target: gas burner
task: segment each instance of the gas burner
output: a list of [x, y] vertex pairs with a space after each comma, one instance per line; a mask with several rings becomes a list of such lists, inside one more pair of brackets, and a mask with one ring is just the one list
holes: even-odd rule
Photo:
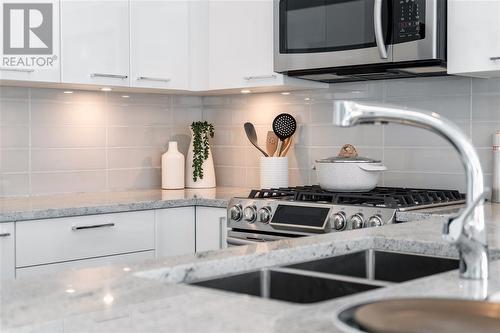
[[344, 205], [356, 205], [370, 207], [395, 208], [403, 209], [407, 208], [427, 206], [435, 206], [447, 204], [459, 203], [465, 199], [465, 195], [455, 190], [424, 189], [408, 188], [382, 187], [378, 187], [368, 192], [334, 192], [322, 190], [319, 186], [301, 186], [285, 188], [273, 189], [254, 190], [250, 193], [249, 198], [275, 198], [291, 200], [302, 202], [325, 203]]

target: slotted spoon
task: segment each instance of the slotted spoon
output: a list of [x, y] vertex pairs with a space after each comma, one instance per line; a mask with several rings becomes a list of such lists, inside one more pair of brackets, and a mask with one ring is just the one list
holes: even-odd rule
[[284, 141], [292, 136], [295, 132], [297, 128], [297, 123], [295, 119], [292, 115], [286, 113], [282, 113], [277, 116], [274, 120], [272, 126], [274, 132], [281, 142], [281, 146], [279, 151], [278, 156], [281, 156], [284, 145]]

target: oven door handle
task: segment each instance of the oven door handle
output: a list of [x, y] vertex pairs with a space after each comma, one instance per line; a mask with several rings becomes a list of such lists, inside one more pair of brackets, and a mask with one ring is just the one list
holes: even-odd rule
[[387, 48], [385, 44], [383, 31], [382, 16], [382, 10], [383, 0], [374, 0], [374, 23], [375, 39], [381, 59], [387, 59], [388, 57], [387, 52]]
[[247, 239], [232, 237], [228, 236], [227, 239], [227, 243], [230, 245], [252, 245], [258, 243], [266, 242], [265, 240], [259, 239]]

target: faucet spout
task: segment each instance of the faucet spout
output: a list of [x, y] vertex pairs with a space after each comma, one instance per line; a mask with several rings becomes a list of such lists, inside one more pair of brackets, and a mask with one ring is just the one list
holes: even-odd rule
[[460, 256], [460, 274], [461, 278], [484, 280], [488, 279], [488, 253], [483, 206], [485, 195], [482, 170], [477, 153], [469, 140], [461, 130], [452, 122], [436, 113], [376, 104], [368, 104], [351, 101], [334, 101], [333, 125], [344, 127], [349, 127], [361, 124], [388, 123], [399, 123], [426, 129], [439, 135], [448, 141], [458, 152], [466, 173], [466, 207], [457, 217], [450, 219], [443, 229], [443, 237], [448, 241], [456, 245]]

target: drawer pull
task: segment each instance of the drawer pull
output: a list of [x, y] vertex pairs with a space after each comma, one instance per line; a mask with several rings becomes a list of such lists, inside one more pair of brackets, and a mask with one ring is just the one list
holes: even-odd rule
[[269, 79], [276, 79], [277, 77], [277, 75], [275, 74], [270, 74], [272, 75], [268, 75], [250, 76], [245, 76], [244, 79], [248, 81], [252, 80]]
[[126, 75], [111, 74], [99, 73], [93, 73], [89, 75], [91, 76], [89, 77], [96, 78], [94, 77], [111, 78], [126, 79], [129, 77]]
[[171, 79], [170, 78], [166, 78], [150, 77], [140, 76], [136, 78], [138, 79], [137, 80], [151, 81], [162, 82], [166, 83], [171, 81]]
[[0, 237], [7, 237], [11, 236], [11, 233], [5, 232], [7, 233], [0, 233]]
[[115, 225], [115, 223], [107, 223], [103, 224], [90, 225], [80, 226], [72, 226], [72, 230], [75, 231], [90, 229], [102, 228], [109, 227], [114, 227]]
[[495, 56], [497, 57], [490, 57], [491, 62], [492, 61], [495, 61], [500, 60], [500, 56]]
[[34, 69], [30, 68], [16, 68], [2, 67], [1, 69], [0, 67], [0, 71], [5, 71], [18, 72], [31, 73], [35, 71]]

